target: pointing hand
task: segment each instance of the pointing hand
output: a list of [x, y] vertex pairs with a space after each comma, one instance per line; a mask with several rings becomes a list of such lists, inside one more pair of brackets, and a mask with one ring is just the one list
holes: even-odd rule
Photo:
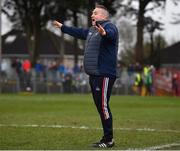
[[63, 24], [57, 21], [53, 21], [52, 25], [53, 24], [56, 28], [61, 28]]

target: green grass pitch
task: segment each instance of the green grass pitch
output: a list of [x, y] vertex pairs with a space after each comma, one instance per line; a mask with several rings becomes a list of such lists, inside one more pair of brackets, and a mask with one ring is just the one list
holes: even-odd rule
[[[91, 96], [90, 94], [85, 95], [71, 94], [34, 94], [30, 95], [26, 94], [0, 94], [0, 150], [45, 150], [67, 150], [72, 149], [81, 150], [91, 150], [90, 144], [100, 139], [102, 135], [102, 132], [100, 120]], [[170, 97], [151, 97], [129, 96], [112, 96], [111, 99], [110, 104], [113, 116], [115, 147], [111, 148], [114, 150], [137, 149], [180, 149], [180, 98]]]

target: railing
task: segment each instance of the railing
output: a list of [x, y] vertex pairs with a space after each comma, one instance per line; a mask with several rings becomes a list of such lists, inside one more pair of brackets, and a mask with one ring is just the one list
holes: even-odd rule
[[[90, 91], [89, 81], [88, 77], [84, 72], [76, 74], [67, 74], [65, 75], [61, 74], [57, 71], [53, 71], [49, 70], [44, 73], [37, 73], [33, 70], [32, 69], [31, 73], [22, 73], [21, 75], [13, 74], [13, 78], [3, 77], [3, 79], [1, 79], [2, 83], [2, 93], [16, 93], [23, 92], [27, 91], [35, 93], [89, 93]], [[129, 79], [126, 72], [121, 77], [117, 79], [114, 85], [112, 94], [130, 95], [134, 94], [131, 88], [132, 86], [130, 82], [132, 79], [133, 76], [129, 78], [131, 78], [131, 80]]]

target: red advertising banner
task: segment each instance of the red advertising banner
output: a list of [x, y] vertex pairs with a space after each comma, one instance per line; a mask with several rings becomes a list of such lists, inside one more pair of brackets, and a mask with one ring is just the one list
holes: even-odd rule
[[163, 68], [159, 69], [160, 70], [154, 72], [153, 78], [154, 82], [154, 91], [155, 95], [159, 96], [168, 95], [180, 96], [180, 71], [175, 69], [166, 68]]

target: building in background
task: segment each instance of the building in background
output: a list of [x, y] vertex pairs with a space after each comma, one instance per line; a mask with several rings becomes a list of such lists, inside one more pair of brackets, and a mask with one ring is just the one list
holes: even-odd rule
[[[15, 30], [13, 30], [9, 32], [2, 36], [2, 57], [5, 58], [28, 58], [31, 52], [32, 51], [28, 50], [28, 44], [26, 39], [26, 35], [21, 31]], [[62, 38], [47, 30], [43, 30], [41, 33], [40, 42], [38, 50], [39, 54], [39, 58], [44, 59], [55, 59], [53, 58], [59, 59], [60, 57], [60, 50], [62, 42]], [[74, 52], [76, 51], [79, 57], [79, 63], [82, 62], [83, 56], [83, 50], [79, 48], [76, 50], [74, 50], [73, 42], [65, 40], [64, 41], [64, 64], [69, 66], [73, 66], [74, 60]]]

